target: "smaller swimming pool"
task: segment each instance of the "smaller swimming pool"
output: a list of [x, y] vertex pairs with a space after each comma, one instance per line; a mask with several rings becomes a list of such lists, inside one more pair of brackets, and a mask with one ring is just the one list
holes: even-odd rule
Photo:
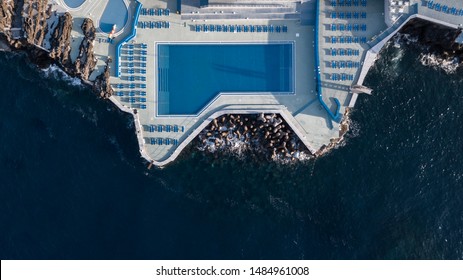
[[86, 0], [64, 0], [65, 4], [70, 8], [77, 8], [81, 6]]
[[103, 13], [100, 19], [99, 25], [101, 30], [104, 32], [109, 33], [112, 31], [114, 25], [116, 25], [116, 32], [117, 32], [124, 28], [125, 24], [127, 23], [128, 15], [128, 10], [123, 0], [110, 0], [107, 4]]

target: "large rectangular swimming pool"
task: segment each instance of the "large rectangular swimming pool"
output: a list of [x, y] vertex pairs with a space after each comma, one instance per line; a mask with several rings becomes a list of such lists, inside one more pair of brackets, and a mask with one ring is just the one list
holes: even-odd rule
[[158, 106], [157, 115], [196, 115], [220, 93], [231, 94], [289, 94], [294, 92], [294, 64], [294, 57], [293, 43], [289, 42], [282, 43], [256, 44], [171, 44], [157, 43], [157, 96]]

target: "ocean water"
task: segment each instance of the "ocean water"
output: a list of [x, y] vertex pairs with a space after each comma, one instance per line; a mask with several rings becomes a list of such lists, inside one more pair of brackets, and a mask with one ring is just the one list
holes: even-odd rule
[[382, 54], [364, 83], [376, 90], [372, 96], [361, 96], [352, 115], [352, 128], [344, 144], [318, 160], [289, 165], [258, 161], [251, 156], [239, 157], [221, 154], [203, 154], [192, 144], [175, 163], [162, 170], [148, 170], [139, 156], [131, 119], [106, 101], [93, 96], [90, 91], [56, 71], [38, 71], [22, 56], [0, 53], [0, 75], [2, 83], [0, 101], [0, 259], [7, 259], [216, 259], [463, 259], [463, 253], [463, 72], [459, 70], [453, 74], [420, 64], [420, 48], [404, 45], [400, 49], [391, 44]]

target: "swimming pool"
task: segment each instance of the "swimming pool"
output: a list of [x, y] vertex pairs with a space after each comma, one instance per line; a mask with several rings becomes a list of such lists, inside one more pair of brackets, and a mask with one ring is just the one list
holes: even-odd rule
[[220, 93], [259, 94], [288, 94], [293, 93], [294, 65], [294, 53], [292, 41], [283, 43], [253, 44], [157, 44], [157, 86], [158, 108], [157, 115], [196, 115]]
[[69, 7], [72, 8], [76, 8], [82, 5], [86, 0], [64, 0], [65, 4]]
[[128, 17], [128, 11], [126, 6], [123, 0], [110, 0], [107, 4], [100, 19], [99, 25], [101, 30], [106, 33], [110, 33], [113, 28], [113, 25], [116, 24], [116, 32], [120, 31], [125, 25], [127, 21]]

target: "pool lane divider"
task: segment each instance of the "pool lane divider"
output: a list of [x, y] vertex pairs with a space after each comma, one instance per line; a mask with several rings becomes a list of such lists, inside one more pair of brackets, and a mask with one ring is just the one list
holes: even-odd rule
[[120, 52], [123, 44], [124, 44], [132, 39], [136, 36], [136, 28], [138, 23], [139, 17], [141, 11], [142, 5], [138, 0], [136, 0], [136, 5], [137, 5], [135, 14], [135, 18], [132, 27], [131, 32], [127, 37], [122, 39], [116, 46], [115, 69], [115, 75], [116, 77], [120, 77]]
[[340, 122], [342, 118], [339, 112], [341, 105], [338, 99], [333, 97], [333, 99], [336, 104], [336, 110], [334, 114], [333, 113], [324, 101], [322, 95], [322, 90], [321, 81], [319, 52], [318, 39], [320, 12], [319, 1], [315, 1], [316, 9], [315, 32], [315, 53], [316, 73], [317, 93], [317, 97], [320, 103], [332, 120], [336, 122]]

